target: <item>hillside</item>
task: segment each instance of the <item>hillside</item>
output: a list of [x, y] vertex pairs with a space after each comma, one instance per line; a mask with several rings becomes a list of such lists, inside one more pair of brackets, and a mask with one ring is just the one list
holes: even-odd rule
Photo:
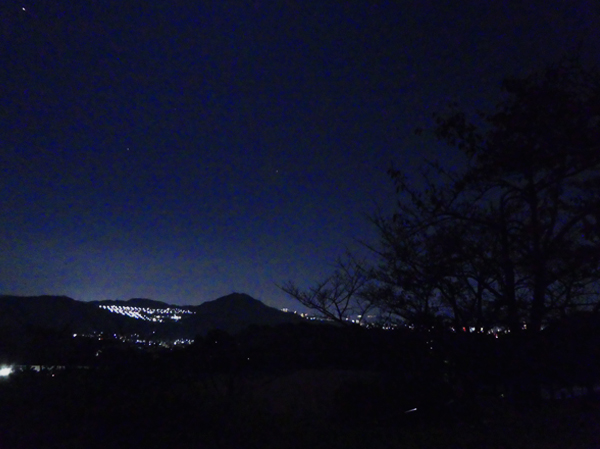
[[198, 335], [203, 335], [213, 329], [219, 329], [232, 333], [238, 332], [251, 325], [273, 325], [303, 321], [300, 317], [279, 311], [245, 294], [235, 293], [195, 306], [179, 306], [149, 299], [134, 298], [127, 301], [113, 300], [88, 302], [80, 301], [64, 296], [47, 296], [25, 297], [4, 295], [0, 296], [0, 329], [4, 334], [23, 335], [39, 330], [61, 333], [66, 335], [77, 334], [131, 335], [136, 334], [145, 338], [164, 339], [192, 339]]

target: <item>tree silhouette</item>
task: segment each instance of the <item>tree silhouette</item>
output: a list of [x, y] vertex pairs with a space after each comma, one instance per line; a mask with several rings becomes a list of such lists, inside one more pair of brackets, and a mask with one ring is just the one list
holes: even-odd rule
[[451, 172], [432, 162], [422, 172], [422, 188], [399, 170], [391, 169], [389, 173], [395, 183], [399, 199], [394, 217], [374, 216], [373, 221], [381, 233], [381, 243], [374, 248], [383, 259], [375, 277], [388, 286], [384, 299], [398, 314], [410, 319], [418, 312], [430, 316], [446, 316], [457, 326], [503, 325], [515, 330], [524, 325], [538, 331], [548, 319], [597, 303], [594, 289], [599, 278], [600, 249], [599, 228], [600, 182], [600, 72], [586, 68], [571, 58], [523, 78], [508, 78], [503, 84], [504, 98], [492, 114], [479, 113], [477, 122], [468, 120], [465, 113], [453, 105], [448, 114], [436, 115], [435, 137], [459, 149], [468, 157], [467, 167], [459, 172]]
[[376, 308], [415, 324], [429, 326], [440, 323], [458, 328], [503, 326], [512, 330], [527, 328], [538, 331], [549, 321], [581, 309], [600, 308], [597, 295], [600, 273], [600, 71], [584, 67], [576, 58], [563, 60], [522, 78], [507, 78], [502, 85], [503, 97], [492, 113], [481, 112], [472, 120], [453, 103], [447, 113], [435, 115], [434, 137], [442, 142], [458, 149], [467, 159], [461, 170], [447, 170], [435, 161], [424, 164], [417, 177], [393, 168], [388, 171], [396, 187], [397, 198], [394, 215], [374, 214], [371, 219], [381, 235], [378, 243], [366, 245], [380, 258], [378, 264], [370, 268], [351, 259], [349, 264], [341, 262], [332, 276], [304, 291], [289, 281], [282, 289], [304, 305], [335, 321], [344, 322], [349, 314]]
[[[347, 261], [338, 260], [336, 269], [333, 274], [306, 290], [302, 290], [291, 280], [282, 285], [281, 289], [304, 306], [317, 312], [323, 317], [332, 321], [345, 325], [362, 322], [375, 303], [371, 297], [373, 290], [373, 277], [369, 269], [365, 268], [365, 264], [349, 255]], [[355, 317], [353, 321], [349, 321], [351, 317]]]

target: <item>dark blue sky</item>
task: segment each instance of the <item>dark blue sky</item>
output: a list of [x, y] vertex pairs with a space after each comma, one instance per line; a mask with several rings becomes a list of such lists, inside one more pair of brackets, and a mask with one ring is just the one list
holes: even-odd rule
[[392, 187], [384, 171], [393, 163], [410, 171], [424, 157], [437, 157], [450, 164], [456, 159], [446, 150], [414, 136], [412, 131], [452, 99], [470, 108], [496, 103], [501, 77], [524, 72], [558, 58], [581, 43], [585, 58], [596, 58], [600, 49], [600, 11], [593, 1], [405, 1], [399, 2], [223, 1], [119, 1], [73, 2], [9, 0], [0, 5], [0, 294], [64, 294], [80, 300], [145, 297], [178, 304], [197, 304], [235, 291], [248, 293], [270, 305], [295, 307], [275, 285], [292, 278], [303, 286], [328, 274], [335, 258], [356, 240], [376, 237], [364, 216], [378, 204], [385, 208], [393, 203]]

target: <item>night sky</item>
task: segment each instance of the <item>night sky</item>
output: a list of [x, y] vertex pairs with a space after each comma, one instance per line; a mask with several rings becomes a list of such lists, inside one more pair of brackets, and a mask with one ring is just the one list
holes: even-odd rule
[[278, 307], [296, 307], [276, 285], [291, 279], [305, 286], [329, 273], [336, 257], [359, 246], [355, 240], [377, 237], [364, 215], [393, 205], [393, 187], [385, 173], [390, 164], [410, 170], [426, 157], [457, 163], [458, 157], [428, 140], [415, 137], [412, 130], [430, 122], [430, 115], [454, 99], [467, 108], [484, 108], [497, 102], [500, 80], [506, 75], [526, 73], [580, 46], [583, 57], [595, 60], [600, 52], [600, 9], [595, 1], [458, 1], [426, 0], [383, 2], [309, 1], [112, 1], [2, 0], [0, 12], [0, 294], [64, 294], [80, 300], [121, 299], [145, 297], [176, 304], [196, 304], [238, 291]]

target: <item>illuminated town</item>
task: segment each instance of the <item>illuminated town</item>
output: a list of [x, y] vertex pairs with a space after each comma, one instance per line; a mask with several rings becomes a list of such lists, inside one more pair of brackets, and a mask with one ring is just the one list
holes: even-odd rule
[[192, 315], [196, 312], [180, 308], [174, 308], [170, 307], [166, 308], [160, 308], [140, 307], [116, 305], [99, 305], [100, 308], [110, 312], [145, 321], [161, 323], [166, 322], [170, 320], [175, 321], [181, 320], [184, 315]]

